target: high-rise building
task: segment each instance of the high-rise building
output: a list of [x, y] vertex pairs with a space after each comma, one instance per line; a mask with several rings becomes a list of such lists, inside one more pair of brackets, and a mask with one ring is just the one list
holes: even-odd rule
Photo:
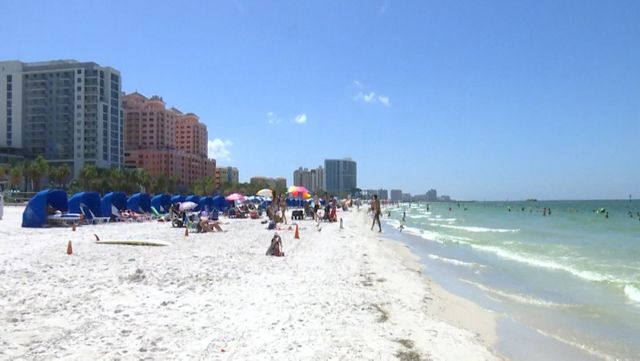
[[85, 164], [91, 164], [103, 168], [122, 166], [124, 149], [123, 136], [123, 117], [121, 93], [121, 77], [119, 71], [110, 67], [104, 67], [92, 62], [80, 62], [73, 60], [61, 60], [31, 63], [25, 63], [17, 61], [0, 61], [0, 147], [21, 149], [22, 154], [29, 159], [42, 155], [52, 165], [67, 163], [76, 177]]
[[326, 191], [329, 193], [338, 195], [347, 193], [350, 194], [357, 186], [357, 163], [349, 158], [343, 159], [325, 159], [325, 183]]
[[436, 201], [438, 200], [437, 193], [438, 192], [434, 189], [430, 189], [430, 190], [426, 192], [426, 200], [431, 202]]
[[402, 201], [403, 197], [402, 195], [402, 191], [397, 189], [394, 189], [390, 190], [390, 200], [394, 202], [398, 202]]
[[314, 169], [310, 169], [299, 167], [299, 169], [295, 170], [293, 176], [293, 185], [303, 186], [311, 192], [317, 192], [324, 189], [324, 170], [322, 166], [317, 167], [319, 168]]
[[310, 190], [311, 182], [311, 174], [309, 170], [310, 169], [299, 167], [298, 169], [294, 171], [293, 178], [293, 185], [299, 186], [303, 186]]
[[324, 169], [322, 166], [318, 166], [318, 168], [312, 169], [310, 170], [311, 176], [311, 188], [307, 188], [311, 191], [314, 192], [318, 192], [325, 189], [325, 174]]
[[388, 195], [388, 190], [384, 189], [381, 189], [377, 190], [378, 199], [383, 200], [387, 200], [389, 198]]
[[239, 181], [239, 170], [235, 167], [216, 167], [216, 187], [218, 188], [224, 184], [237, 184]]
[[165, 175], [170, 176], [177, 176], [181, 184], [192, 185], [196, 180], [207, 177], [215, 178], [216, 174], [215, 160], [207, 158], [207, 130], [205, 125], [199, 122], [198, 117], [192, 113], [184, 114], [175, 108], [167, 109], [162, 98], [157, 96], [148, 98], [136, 92], [124, 96], [125, 122], [125, 165], [129, 168], [139, 168], [147, 170], [151, 176]]

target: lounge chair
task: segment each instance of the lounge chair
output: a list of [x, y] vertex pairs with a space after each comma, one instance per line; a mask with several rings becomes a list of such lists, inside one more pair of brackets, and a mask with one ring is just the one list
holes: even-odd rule
[[81, 222], [82, 218], [80, 214], [70, 213], [55, 213], [57, 214], [47, 215], [47, 224], [53, 226], [70, 226]]
[[[108, 223], [110, 219], [110, 217], [101, 217], [95, 216], [95, 215], [90, 208], [86, 207], [79, 207], [82, 212], [84, 216], [85, 222], [88, 224], [97, 224]], [[88, 212], [90, 214], [84, 213], [88, 211]]]

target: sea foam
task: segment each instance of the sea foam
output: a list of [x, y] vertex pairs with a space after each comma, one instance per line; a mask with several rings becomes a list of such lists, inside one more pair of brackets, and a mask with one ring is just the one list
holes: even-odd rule
[[462, 230], [470, 232], [482, 233], [486, 232], [507, 233], [516, 233], [520, 231], [519, 229], [511, 229], [489, 228], [485, 227], [463, 226], [447, 225], [443, 224], [431, 223], [430, 225], [432, 226], [448, 228]]
[[628, 284], [624, 286], [624, 292], [626, 297], [630, 300], [634, 302], [640, 304], [640, 289], [632, 285]]
[[466, 262], [455, 259], [452, 259], [435, 255], [433, 254], [429, 254], [428, 257], [435, 260], [446, 263], [458, 266], [466, 267], [471, 268], [483, 268], [486, 266], [479, 264], [470, 262]]
[[563, 308], [576, 307], [576, 305], [565, 304], [557, 303], [528, 296], [514, 293], [511, 293], [500, 290], [495, 289], [472, 281], [464, 279], [459, 279], [461, 281], [474, 286], [485, 292], [498, 296], [502, 298], [522, 304], [551, 308]]
[[559, 270], [567, 272], [577, 277], [588, 281], [601, 282], [618, 282], [620, 281], [610, 277], [596, 272], [579, 270], [572, 267], [549, 260], [539, 259], [532, 255], [518, 254], [502, 248], [491, 246], [478, 245], [469, 243], [470, 246], [479, 250], [493, 253], [503, 258], [538, 267], [553, 270]]

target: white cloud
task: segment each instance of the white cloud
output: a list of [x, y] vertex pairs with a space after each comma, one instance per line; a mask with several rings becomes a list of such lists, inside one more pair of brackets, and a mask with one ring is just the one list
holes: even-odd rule
[[363, 97], [364, 102], [368, 103], [372, 103], [376, 101], [375, 94], [375, 92], [369, 92], [368, 94], [364, 94]]
[[352, 84], [354, 84], [352, 85], [359, 88], [363, 86], [362, 85], [361, 82], [357, 80], [353, 80]]
[[269, 124], [278, 124], [282, 122], [282, 118], [280, 118], [273, 112], [268, 112], [267, 115], [267, 119]]
[[390, 98], [383, 95], [379, 95], [372, 91], [368, 92], [359, 92], [354, 98], [355, 101], [364, 102], [364, 103], [373, 104], [380, 103], [386, 107], [390, 107]]
[[217, 138], [213, 140], [208, 140], [208, 156], [213, 159], [227, 161], [231, 161], [231, 153], [230, 149], [233, 144], [230, 140], [222, 140]]
[[305, 124], [307, 121], [307, 115], [303, 113], [304, 114], [300, 114], [296, 115], [292, 122], [294, 122], [298, 124]]

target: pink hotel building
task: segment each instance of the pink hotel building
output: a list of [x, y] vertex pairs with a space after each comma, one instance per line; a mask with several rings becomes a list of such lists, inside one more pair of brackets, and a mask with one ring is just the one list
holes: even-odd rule
[[125, 167], [146, 169], [152, 176], [163, 175], [167, 176], [176, 175], [182, 184], [190, 186], [197, 180], [206, 177], [215, 177], [216, 163], [214, 159], [208, 159], [207, 141], [208, 137], [206, 125], [200, 123], [197, 115], [190, 113], [185, 114], [174, 108], [166, 109], [165, 104], [161, 97], [155, 96], [148, 98], [135, 92], [125, 96], [123, 100], [124, 118], [124, 139]]

